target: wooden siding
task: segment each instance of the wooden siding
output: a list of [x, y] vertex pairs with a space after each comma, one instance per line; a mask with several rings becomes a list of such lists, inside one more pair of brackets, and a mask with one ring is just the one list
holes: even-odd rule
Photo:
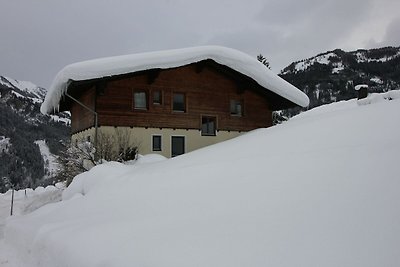
[[[201, 129], [201, 116], [211, 116], [217, 118], [217, 130], [238, 131], [247, 131], [262, 127], [268, 127], [272, 125], [272, 114], [268, 98], [255, 90], [256, 84], [232, 75], [236, 73], [230, 73], [230, 69], [220, 65], [203, 62], [171, 69], [146, 71], [107, 80], [92, 81], [92, 87], [85, 85], [87, 89], [78, 84], [73, 91], [78, 92], [84, 89], [85, 93], [78, 98], [92, 107], [96, 101], [96, 110], [99, 115], [99, 126], [121, 126], [192, 129]], [[72, 132], [75, 133], [93, 125], [93, 116], [76, 104], [72, 104], [71, 110], [72, 114]], [[133, 95], [135, 91], [145, 91], [147, 95], [148, 106], [147, 110], [135, 110], [133, 103]], [[186, 97], [186, 112], [173, 112], [172, 107], [173, 93], [184, 93]], [[230, 99], [240, 100], [243, 104], [243, 115], [239, 117], [230, 115]], [[152, 104], [154, 90], [163, 92], [161, 104]], [[97, 83], [97, 95], [95, 87]]]
[[[94, 114], [89, 111], [77, 103], [73, 102], [71, 106], [71, 122], [72, 134], [89, 128], [94, 126], [95, 117]], [[92, 86], [81, 91], [82, 93], [78, 98], [81, 103], [95, 111], [95, 100], [96, 94], [95, 87]]]

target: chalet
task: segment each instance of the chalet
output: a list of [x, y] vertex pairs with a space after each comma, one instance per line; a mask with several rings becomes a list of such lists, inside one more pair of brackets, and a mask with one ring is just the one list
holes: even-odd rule
[[207, 46], [97, 59], [68, 65], [58, 73], [46, 96], [41, 108], [42, 113], [50, 113], [58, 111], [71, 111], [72, 140], [82, 139], [97, 140], [100, 133], [116, 137], [117, 131], [122, 129], [129, 134], [131, 145], [138, 145], [140, 154], [158, 153], [168, 157], [176, 156], [196, 149], [232, 138], [251, 130], [272, 125], [272, 111], [298, 106], [306, 107], [309, 103], [308, 97], [295, 87], [273, 73], [256, 59], [236, 50], [223, 47]]

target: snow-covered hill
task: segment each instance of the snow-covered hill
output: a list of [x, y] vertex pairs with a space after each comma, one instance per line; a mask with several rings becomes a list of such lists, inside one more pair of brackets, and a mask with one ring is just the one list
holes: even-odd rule
[[[0, 192], [5, 192], [12, 182], [17, 188], [34, 187], [43, 184], [51, 183], [58, 172], [53, 168], [55, 165], [44, 156], [49, 155], [52, 159], [56, 159], [58, 154], [64, 149], [64, 145], [60, 144], [60, 139], [64, 142], [69, 139], [69, 130], [70, 118], [69, 114], [62, 113], [57, 116], [46, 116], [40, 113], [40, 107], [46, 93], [45, 89], [26, 81], [20, 81], [10, 78], [0, 76], [0, 178]], [[44, 145], [48, 146], [51, 153], [44, 155], [41, 151]], [[45, 143], [39, 147], [36, 140], [45, 140]]]
[[374, 100], [359, 102], [352, 100], [331, 104], [301, 114], [283, 124], [266, 129], [260, 129], [231, 140], [171, 159], [160, 161], [145, 160], [140, 164], [128, 165], [112, 162], [98, 166], [76, 177], [72, 184], [63, 192], [63, 201], [45, 206], [29, 214], [8, 219], [4, 231], [5, 238], [0, 244], [0, 261], [5, 266], [83, 266], [186, 266], [309, 266], [394, 266], [398, 266], [400, 259], [400, 178], [398, 164], [400, 156], [400, 104], [399, 91], [387, 97], [374, 96]]
[[[354, 89], [357, 84], [365, 84], [369, 85], [369, 92], [381, 93], [390, 90], [396, 89], [400, 87], [400, 47], [383, 47], [385, 48], [372, 49], [368, 50], [362, 49], [348, 52], [338, 49], [320, 54], [310, 58], [292, 63], [281, 72], [280, 76], [294, 85], [306, 93], [310, 100], [310, 108], [333, 102], [350, 99], [356, 97], [356, 92]], [[293, 115], [298, 113], [299, 109], [290, 110], [287, 115]]]

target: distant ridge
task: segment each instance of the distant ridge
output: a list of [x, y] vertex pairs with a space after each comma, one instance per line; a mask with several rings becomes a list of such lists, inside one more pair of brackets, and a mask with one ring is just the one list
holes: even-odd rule
[[[382, 47], [384, 48], [366, 49], [359, 49], [355, 51], [348, 52], [338, 49], [319, 54], [310, 58], [298, 61], [292, 63], [281, 71], [280, 76], [300, 89], [307, 94], [310, 99], [310, 104], [309, 109], [320, 105], [343, 100], [347, 100], [356, 97], [354, 86], [358, 84], [368, 84], [370, 92], [385, 92], [391, 90], [400, 88], [400, 47]], [[290, 110], [286, 115], [292, 116], [300, 111], [300, 108]]]

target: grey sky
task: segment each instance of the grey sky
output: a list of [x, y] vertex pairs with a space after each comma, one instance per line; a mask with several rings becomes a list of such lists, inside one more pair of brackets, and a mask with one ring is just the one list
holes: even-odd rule
[[75, 62], [100, 57], [202, 45], [222, 45], [234, 48], [254, 56], [261, 53], [268, 58], [274, 71], [278, 72], [293, 61], [309, 57], [319, 53], [338, 48], [346, 50], [400, 45], [400, 1], [396, 0], [254, 0], [250, 1], [222, 0], [218, 1], [212, 0], [193, 1], [189, 0], [161, 0], [157, 1], [119, 0], [108, 1], [102, 0], [0, 0], [0, 74], [21, 80], [27, 80], [47, 88], [58, 71], [66, 65]]

